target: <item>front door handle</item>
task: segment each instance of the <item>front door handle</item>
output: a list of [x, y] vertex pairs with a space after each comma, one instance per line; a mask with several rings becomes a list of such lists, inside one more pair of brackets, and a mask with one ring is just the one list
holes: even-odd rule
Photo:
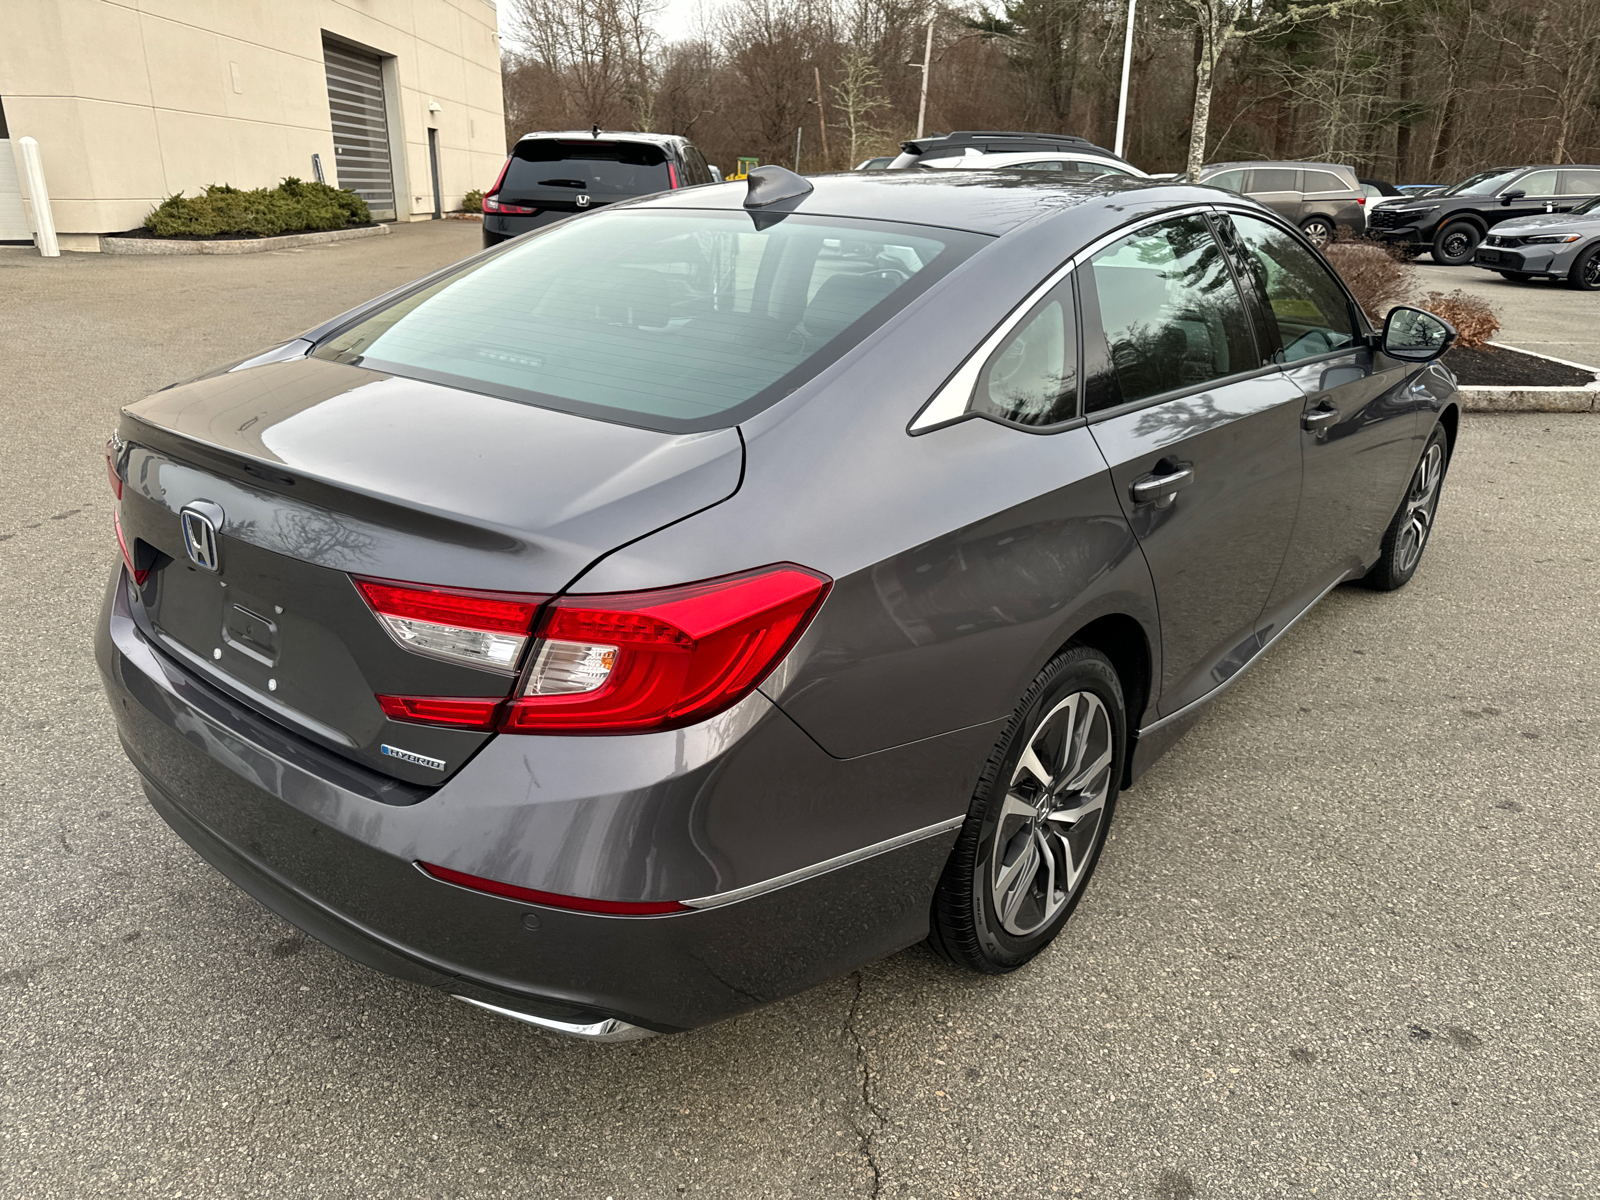
[[1135, 504], [1155, 503], [1160, 508], [1168, 507], [1173, 501], [1177, 490], [1190, 484], [1194, 478], [1193, 465], [1183, 464], [1159, 474], [1149, 474], [1133, 482], [1129, 491]]
[[1303, 413], [1301, 422], [1303, 430], [1319, 433], [1336, 424], [1340, 417], [1340, 411], [1325, 402], [1323, 406]]

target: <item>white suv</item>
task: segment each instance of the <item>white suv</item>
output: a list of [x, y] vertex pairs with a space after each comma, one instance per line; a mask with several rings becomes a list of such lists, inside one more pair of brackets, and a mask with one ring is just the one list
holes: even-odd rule
[[953, 169], [1006, 169], [1036, 171], [1064, 180], [1081, 179], [1098, 175], [1121, 175], [1145, 179], [1147, 174], [1111, 152], [1077, 136], [1011, 132], [962, 131], [945, 135], [935, 135], [901, 143], [902, 153], [889, 164], [888, 170], [916, 168]]

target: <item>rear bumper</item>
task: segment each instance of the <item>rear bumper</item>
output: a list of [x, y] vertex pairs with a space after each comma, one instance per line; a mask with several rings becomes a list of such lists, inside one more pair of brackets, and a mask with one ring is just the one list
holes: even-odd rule
[[[160, 815], [211, 864], [280, 916], [360, 963], [562, 1031], [599, 1036], [633, 1036], [608, 1020], [660, 1033], [694, 1027], [795, 992], [924, 938], [933, 891], [994, 732], [989, 727], [851, 761], [832, 760], [759, 694], [702, 727], [624, 739], [498, 738], [439, 790], [413, 804], [385, 802], [379, 777], [328, 755], [238, 704], [150, 644], [133, 623], [124, 574], [118, 569], [97, 632], [96, 651], [122, 741]], [[694, 899], [710, 906], [664, 916], [606, 917], [512, 901], [442, 883], [416, 869], [418, 859], [544, 891], [618, 899]]]

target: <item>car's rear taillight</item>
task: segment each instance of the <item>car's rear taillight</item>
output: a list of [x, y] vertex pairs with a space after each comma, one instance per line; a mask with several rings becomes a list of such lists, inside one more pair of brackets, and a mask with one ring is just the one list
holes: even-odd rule
[[480, 698], [471, 697], [397, 696], [378, 694], [376, 698], [384, 714], [392, 720], [460, 728], [493, 729], [503, 699], [498, 697]]
[[472, 890], [523, 902], [576, 911], [609, 915], [636, 916], [660, 915], [692, 911], [688, 906], [674, 901], [613, 901], [545, 892], [486, 878], [418, 860], [417, 867], [426, 874], [441, 881]]
[[[120, 524], [120, 514], [114, 512], [113, 516], [116, 538], [126, 567], [135, 584], [141, 587], [150, 573], [153, 563], [141, 569], [135, 565], [135, 558], [127, 542]], [[153, 559], [153, 555], [144, 556]]]
[[516, 669], [544, 596], [447, 588], [356, 577], [355, 585], [393, 639], [408, 650], [464, 665], [508, 673]]
[[482, 206], [484, 212], [494, 214], [529, 215], [537, 213], [537, 208], [516, 205], [500, 201], [498, 197], [491, 194], [484, 197]]
[[818, 611], [832, 583], [828, 577], [793, 564], [779, 564], [731, 576], [658, 591], [608, 595], [568, 595], [556, 601], [543, 620], [521, 694], [504, 709], [501, 730], [513, 733], [601, 734], [677, 727], [709, 718], [747, 696], [783, 658]]
[[1357, 205], [1365, 206], [1368, 198], [1363, 196], [1356, 199]]
[[106, 466], [109, 484], [116, 500], [120, 501], [123, 489], [123, 480], [119, 473], [116, 460], [117, 456], [115, 440], [107, 439], [105, 450]]
[[669, 161], [666, 165], [669, 173], [669, 185], [671, 189], [675, 190], [679, 188], [679, 181], [677, 172], [674, 164]]

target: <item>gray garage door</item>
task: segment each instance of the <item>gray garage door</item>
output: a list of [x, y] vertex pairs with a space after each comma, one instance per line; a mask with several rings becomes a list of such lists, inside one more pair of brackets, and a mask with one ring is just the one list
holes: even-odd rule
[[367, 202], [375, 219], [392, 221], [397, 216], [391, 163], [389, 135], [380, 59], [324, 38], [323, 43], [335, 153], [337, 184], [354, 191]]

